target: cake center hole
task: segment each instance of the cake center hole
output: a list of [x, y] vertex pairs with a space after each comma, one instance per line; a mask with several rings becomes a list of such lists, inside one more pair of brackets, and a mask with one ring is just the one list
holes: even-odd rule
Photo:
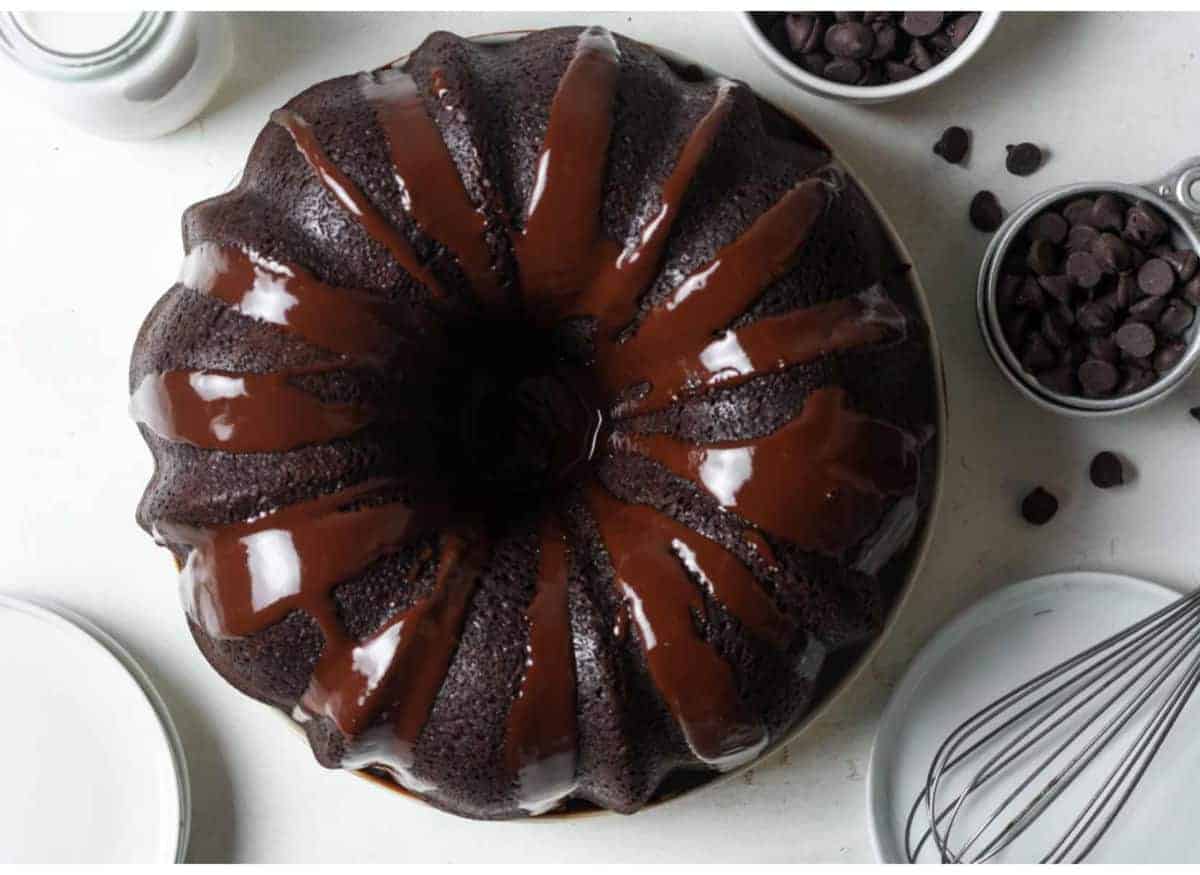
[[587, 468], [600, 443], [603, 424], [602, 408], [584, 369], [559, 350], [543, 332], [523, 323], [470, 322], [456, 329], [450, 346], [455, 359], [448, 380], [447, 414], [451, 433], [451, 450], [457, 457], [466, 490], [475, 494], [540, 495], [569, 483]]

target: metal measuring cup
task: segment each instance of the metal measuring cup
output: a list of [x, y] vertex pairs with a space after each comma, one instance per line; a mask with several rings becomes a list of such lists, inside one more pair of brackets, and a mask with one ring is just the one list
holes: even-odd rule
[[1004, 336], [997, 306], [997, 290], [1006, 254], [1030, 220], [1052, 204], [1077, 197], [1113, 193], [1132, 201], [1143, 201], [1157, 208], [1171, 225], [1172, 245], [1179, 249], [1191, 249], [1200, 255], [1200, 155], [1179, 164], [1158, 180], [1138, 185], [1115, 182], [1082, 183], [1058, 187], [1033, 197], [1012, 212], [994, 235], [984, 255], [977, 284], [977, 317], [983, 338], [992, 359], [1012, 384], [1025, 396], [1046, 409], [1073, 416], [1092, 417], [1111, 415], [1144, 407], [1166, 396], [1183, 382], [1200, 360], [1200, 314], [1186, 333], [1187, 352], [1178, 363], [1145, 389], [1125, 396], [1110, 398], [1088, 398], [1058, 393], [1042, 385], [1033, 374], [1025, 370]]

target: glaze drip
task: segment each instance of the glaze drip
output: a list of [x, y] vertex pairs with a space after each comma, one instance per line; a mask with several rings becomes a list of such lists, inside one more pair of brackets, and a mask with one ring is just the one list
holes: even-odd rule
[[503, 302], [504, 294], [499, 274], [495, 271], [486, 238], [487, 224], [483, 211], [471, 202], [439, 130], [427, 113], [414, 80], [401, 69], [387, 68], [359, 76], [360, 90], [372, 108], [388, 142], [395, 180], [401, 193], [403, 208], [424, 232], [434, 237], [456, 255], [478, 298], [492, 307]]
[[[782, 652], [808, 632], [780, 609], [773, 594], [783, 572], [767, 537], [837, 556], [869, 539], [859, 566], [876, 569], [909, 538], [917, 481], [920, 441], [897, 427], [860, 413], [842, 388], [817, 389], [792, 419], [762, 438], [697, 445], [666, 434], [605, 433], [612, 420], [656, 411], [717, 386], [730, 386], [836, 353], [904, 339], [909, 321], [880, 285], [806, 308], [741, 323], [759, 297], [806, 256], [806, 244], [826, 216], [831, 196], [820, 178], [802, 179], [700, 268], [648, 306], [684, 201], [726, 127], [741, 85], [718, 79], [711, 105], [683, 144], [652, 214], [624, 244], [606, 238], [602, 224], [608, 157], [623, 68], [616, 39], [601, 28], [582, 31], [552, 101], [521, 228], [492, 227], [462, 182], [441, 131], [408, 72], [390, 68], [359, 76], [357, 90], [382, 129], [405, 216], [455, 257], [484, 311], [512, 308], [505, 316], [553, 327], [573, 315], [593, 318], [597, 328], [583, 392], [552, 373], [530, 375], [531, 414], [511, 444], [546, 443], [537, 413], [575, 410], [573, 430], [588, 441], [545, 450], [553, 494], [541, 509], [533, 597], [527, 606], [528, 652], [506, 723], [502, 757], [512, 781], [512, 804], [530, 813], [547, 810], [575, 792], [579, 762], [574, 641], [569, 607], [579, 571], [562, 518], [567, 482], [578, 485], [611, 565], [618, 602], [613, 639], [643, 650], [649, 676], [698, 761], [714, 769], [729, 769], [758, 755], [771, 740], [764, 718], [743, 701], [733, 666], [704, 635], [711, 605], [735, 619], [749, 635]], [[494, 535], [450, 508], [411, 507], [394, 499], [396, 483], [370, 480], [239, 523], [199, 528], [158, 520], [156, 530], [165, 542], [190, 548], [183, 574], [188, 612], [212, 637], [254, 636], [299, 610], [317, 621], [326, 642], [295, 714], [309, 726], [322, 717], [346, 737], [345, 767], [382, 767], [416, 793], [435, 789], [416, 769], [415, 750], [456, 652]], [[168, 440], [236, 452], [278, 452], [353, 435], [374, 420], [375, 410], [323, 402], [289, 382], [298, 373], [246, 374], [170, 371], [146, 375], [134, 390], [134, 417]], [[300, 265], [271, 261], [252, 251], [203, 242], [187, 254], [182, 284], [354, 364], [367, 364], [390, 376], [408, 337], [403, 314], [367, 292], [326, 285]], [[727, 513], [744, 543], [732, 550], [680, 523], [669, 511], [618, 499], [597, 480], [595, 457], [613, 453], [641, 455], [695, 485]], [[316, 177], [352, 220], [437, 301], [447, 293], [405, 237], [322, 148], [310, 122], [287, 108], [273, 114]], [[436, 534], [437, 550], [411, 561], [408, 583], [433, 582], [363, 641], [351, 637], [338, 617], [332, 591], [383, 558]], [[512, 302], [488, 242], [491, 231], [511, 239], [518, 282]], [[435, 97], [451, 110], [446, 77], [433, 71]]]
[[540, 555], [535, 594], [527, 610], [529, 641], [524, 675], [509, 717], [505, 753], [506, 765], [517, 780], [516, 798], [522, 809], [536, 814], [550, 809], [575, 789], [576, 728], [574, 659], [568, 603], [569, 551], [561, 524], [552, 513], [545, 518], [540, 535]]

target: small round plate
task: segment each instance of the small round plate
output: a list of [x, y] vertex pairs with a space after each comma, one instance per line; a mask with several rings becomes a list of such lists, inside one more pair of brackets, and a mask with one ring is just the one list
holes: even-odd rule
[[[1047, 575], [1005, 587], [978, 602], [938, 631], [919, 653], [896, 688], [882, 716], [870, 762], [867, 780], [868, 823], [875, 854], [881, 862], [905, 862], [904, 826], [913, 802], [924, 785], [931, 759], [952, 728], [1013, 687], [1120, 630], [1176, 599], [1179, 594], [1161, 585], [1121, 575], [1081, 571]], [[1200, 787], [1194, 779], [1194, 768], [1200, 761], [1200, 707], [1193, 703], [1185, 709], [1145, 777], [1115, 823], [1088, 858], [1088, 862], [1187, 862], [1200, 860], [1200, 834], [1194, 829], [1194, 811], [1200, 808]], [[997, 858], [1001, 862], [1033, 862], [1070, 823], [1071, 804], [1048, 807], [1041, 819]], [[918, 861], [937, 862], [937, 850], [927, 842]], [[928, 824], [922, 813], [918, 833]]]
[[0, 684], [4, 703], [0, 713], [0, 863], [162, 863], [181, 862], [186, 851], [189, 816], [189, 794], [182, 749], [162, 702], [139, 667], [119, 645], [91, 623], [64, 610], [0, 595]]

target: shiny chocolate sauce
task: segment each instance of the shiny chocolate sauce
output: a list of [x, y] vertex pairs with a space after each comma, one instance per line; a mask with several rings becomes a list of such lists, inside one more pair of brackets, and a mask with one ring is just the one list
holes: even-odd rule
[[[697, 628], [708, 597], [759, 639], [783, 650], [803, 632], [780, 609], [759, 577], [780, 571], [769, 538], [843, 557], [916, 493], [921, 439], [857, 411], [845, 390], [816, 389], [791, 421], [761, 439], [694, 444], [673, 435], [633, 433], [625, 420], [694, 396], [842, 351], [903, 339], [909, 320], [880, 287], [849, 291], [840, 299], [733, 327], [770, 284], [792, 268], [826, 214], [828, 187], [818, 178], [803, 180], [658, 304], [645, 306], [687, 191], [722, 130], [739, 84], [718, 80], [711, 107], [689, 136], [662, 188], [659, 208], [632, 243], [622, 246], [604, 236], [601, 220], [604, 179], [622, 56], [612, 34], [595, 27], [582, 33], [553, 101], [526, 213], [507, 233], [517, 264], [517, 277], [501, 276], [487, 242], [488, 220], [468, 195], [412, 77], [396, 68], [361, 75], [358, 85], [386, 137], [403, 208], [423, 233], [455, 254], [479, 306], [468, 316], [445, 314], [445, 346], [430, 369], [430, 409], [417, 418], [437, 436], [442, 494], [405, 503], [389, 480], [361, 483], [239, 523], [202, 528], [163, 522], [162, 538], [191, 548], [183, 573], [191, 616], [212, 637], [252, 636], [297, 610], [316, 618], [326, 641], [296, 715], [330, 720], [347, 739], [346, 767], [382, 769], [412, 791], [426, 792], [413, 752], [450, 664], [496, 527], [517, 510], [537, 512], [540, 557], [528, 621], [527, 660], [510, 713], [503, 755], [518, 806], [533, 813], [551, 809], [573, 792], [578, 752], [574, 656], [567, 597], [580, 566], [560, 503], [566, 493], [581, 494], [610, 560], [620, 610], [614, 635], [638, 639], [654, 684], [696, 758], [714, 769], [728, 769], [758, 756], [771, 740], [763, 718], [740, 699], [731, 666]], [[296, 385], [301, 373], [244, 374], [174, 371], [146, 376], [132, 400], [136, 418], [161, 438], [232, 453], [278, 452], [346, 437], [378, 420], [380, 410], [322, 401]], [[413, 346], [392, 306], [361, 290], [330, 287], [298, 265], [268, 261], [252, 251], [201, 243], [187, 255], [183, 284], [336, 355], [344, 365], [393, 369], [398, 350]], [[696, 486], [737, 522], [760, 567], [757, 572], [724, 546], [650, 506], [619, 500], [596, 479], [598, 458], [637, 454]], [[433, 571], [433, 589], [363, 641], [350, 636], [337, 618], [331, 591], [384, 555], [432, 535], [438, 547], [413, 565], [412, 575]], [[446, 293], [407, 239], [327, 155], [312, 124], [290, 109], [271, 116], [290, 136], [316, 179], [439, 305]], [[595, 327], [587, 355], [566, 354], [555, 341], [558, 328], [581, 318]], [[437, 99], [451, 106], [455, 96], [442, 79]]]

